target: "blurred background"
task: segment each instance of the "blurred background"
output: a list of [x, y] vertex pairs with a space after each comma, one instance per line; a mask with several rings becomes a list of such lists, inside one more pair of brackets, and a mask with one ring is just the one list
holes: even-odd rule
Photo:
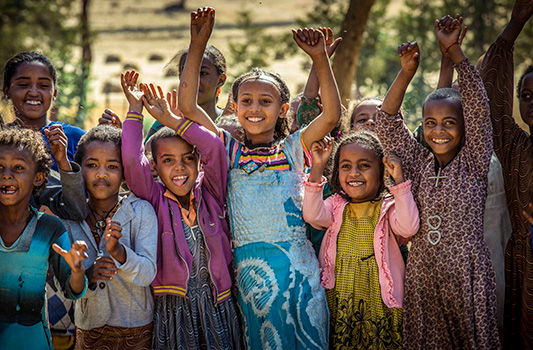
[[[216, 23], [210, 43], [220, 49], [226, 57], [228, 78], [219, 100], [219, 107], [224, 107], [231, 84], [236, 77], [256, 66], [279, 72], [289, 85], [292, 95], [302, 92], [312, 61], [300, 50], [292, 38], [290, 28], [328, 26], [345, 39], [331, 60], [344, 104], [348, 109], [352, 102], [363, 97], [384, 95], [400, 68], [396, 47], [406, 40], [416, 40], [421, 48], [421, 65], [404, 101], [408, 122], [413, 128], [421, 117], [421, 106], [426, 95], [436, 87], [440, 62], [440, 53], [433, 32], [433, 20], [447, 14], [460, 13], [469, 29], [463, 44], [467, 56], [475, 63], [502, 30], [508, 21], [514, 0], [239, 0], [199, 0], [0, 0], [0, 61], [4, 64], [12, 55], [25, 50], [39, 51], [49, 57], [58, 71], [60, 93], [50, 117], [88, 129], [94, 126], [105, 108], [112, 108], [123, 120], [128, 107], [120, 86], [120, 73], [132, 69], [138, 70], [142, 82], [153, 82], [168, 90], [178, 87], [177, 70], [171, 59], [188, 47], [190, 12], [201, 6], [213, 6], [216, 10]], [[515, 70], [518, 77], [533, 60], [533, 21], [529, 21], [515, 46]], [[2, 99], [1, 113], [9, 118], [11, 107]], [[515, 118], [520, 120], [515, 100]]]

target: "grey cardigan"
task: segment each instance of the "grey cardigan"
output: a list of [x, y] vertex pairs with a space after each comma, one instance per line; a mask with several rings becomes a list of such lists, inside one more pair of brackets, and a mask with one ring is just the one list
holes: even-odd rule
[[[94, 290], [88, 288], [84, 297], [76, 301], [75, 310], [75, 323], [77, 327], [87, 330], [107, 325], [125, 327], [138, 327], [146, 325], [152, 322], [154, 303], [150, 289], [150, 285], [156, 274], [157, 228], [157, 218], [154, 210], [150, 203], [137, 197], [132, 193], [123, 200], [121, 206], [113, 217], [114, 221], [120, 222], [122, 227], [122, 236], [119, 241], [125, 247], [127, 258], [124, 264], [115, 261], [119, 273], [110, 281], [98, 281]], [[64, 221], [65, 225], [72, 240], [83, 240], [87, 242], [88, 248], [87, 252], [88, 256], [84, 263], [86, 269], [92, 266], [98, 255], [100, 249], [105, 255], [110, 256], [105, 250], [105, 241], [102, 237], [99, 250], [89, 227], [85, 221]]]

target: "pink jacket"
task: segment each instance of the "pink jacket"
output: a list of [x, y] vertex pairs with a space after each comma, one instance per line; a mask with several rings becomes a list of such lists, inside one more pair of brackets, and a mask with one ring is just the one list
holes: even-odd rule
[[[403, 297], [405, 266], [398, 246], [407, 242], [407, 238], [416, 234], [419, 228], [419, 212], [411, 192], [411, 181], [409, 180], [389, 188], [394, 197], [390, 196], [383, 199], [381, 210], [374, 236], [374, 251], [379, 270], [379, 279], [381, 287], [381, 292], [384, 303], [390, 308], [401, 308], [403, 303]], [[347, 201], [337, 194], [323, 200], [322, 191], [325, 181], [320, 184], [310, 183], [307, 179], [304, 181], [305, 189], [303, 204], [303, 219], [317, 229], [327, 229], [326, 233], [322, 242], [319, 257], [319, 262], [321, 269], [321, 283], [324, 288], [331, 289], [335, 286], [335, 272], [337, 236], [342, 223], [342, 217]]]

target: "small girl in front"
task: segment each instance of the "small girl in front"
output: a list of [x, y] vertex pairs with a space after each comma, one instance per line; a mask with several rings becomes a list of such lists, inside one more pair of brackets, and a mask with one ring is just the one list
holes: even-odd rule
[[[415, 234], [419, 227], [418, 209], [411, 193], [411, 180], [404, 181], [400, 159], [394, 156], [384, 157], [381, 145], [375, 134], [364, 131], [349, 134], [341, 139], [334, 154], [332, 174], [330, 181], [333, 195], [324, 201], [322, 191], [325, 181], [322, 175], [333, 148], [333, 142], [330, 138], [314, 143], [311, 150], [313, 163], [305, 187], [303, 206], [304, 220], [318, 229], [327, 230], [321, 246], [319, 258], [322, 284], [326, 290], [330, 315], [330, 349], [402, 349], [402, 316], [404, 265], [398, 242]], [[384, 182], [385, 166], [397, 185], [391, 186], [390, 191], [393, 196], [388, 195]]]
[[495, 277], [488, 248], [484, 238], [483, 220], [488, 181], [487, 176], [492, 153], [492, 129], [487, 95], [478, 72], [464, 54], [458, 41], [462, 29], [458, 19], [447, 16], [435, 22], [435, 30], [441, 51], [448, 54], [454, 62], [458, 74], [460, 93], [453, 89], [439, 89], [430, 94], [423, 105], [423, 134], [429, 150], [418, 143], [406, 126], [399, 110], [406, 90], [418, 67], [420, 52], [416, 43], [406, 42], [398, 48], [402, 69], [386, 95], [377, 119], [377, 134], [387, 154], [396, 154], [401, 158], [405, 177], [411, 179], [413, 191], [420, 213], [420, 231], [412, 237], [405, 282], [403, 348], [408, 349], [500, 349], [496, 312]]
[[123, 349], [151, 349], [153, 309], [154, 303], [150, 288], [156, 272], [157, 218], [151, 204], [137, 197], [132, 193], [121, 197], [119, 193], [123, 179], [123, 171], [121, 153], [121, 129], [108, 125], [99, 125], [81, 137], [74, 159], [80, 166], [88, 197], [89, 214], [84, 221], [64, 221], [69, 233], [73, 238], [86, 241], [88, 245], [88, 258], [85, 262], [89, 283], [89, 287], [85, 296], [76, 302], [75, 313], [76, 335], [76, 349], [98, 349], [102, 348]]
[[[48, 267], [52, 266], [55, 275], [65, 292], [67, 298], [76, 299], [84, 295], [87, 283], [82, 262], [86, 257], [85, 251], [87, 247], [85, 242], [77, 241], [71, 245], [68, 234], [60, 220], [53, 216], [39, 212], [28, 204], [32, 195], [39, 192], [46, 184], [51, 159], [41, 135], [37, 132], [27, 129], [8, 127], [0, 131], [0, 228], [0, 337], [1, 347], [7, 349], [52, 349], [51, 336], [45, 317], [45, 286]], [[70, 252], [63, 250], [71, 246]]]
[[243, 144], [226, 132], [220, 132], [206, 113], [198, 106], [196, 97], [202, 56], [213, 27], [215, 14], [213, 8], [203, 8], [191, 15], [191, 40], [187, 60], [181, 77], [178, 97], [180, 109], [185, 116], [220, 134], [226, 146], [228, 166], [224, 173], [228, 172], [228, 204], [232, 229], [239, 305], [243, 316], [246, 347], [253, 349], [325, 349], [328, 345], [328, 313], [325, 293], [320, 283], [318, 262], [311, 244], [306, 238], [306, 227], [302, 218], [303, 174], [307, 155], [306, 146], [320, 140], [336, 126], [341, 114], [340, 96], [330, 66], [323, 33], [319, 30], [303, 29], [293, 32], [294, 40], [313, 60], [322, 90], [323, 112], [308, 126], [288, 136], [289, 127], [286, 116], [290, 99], [288, 87], [278, 74], [256, 69], [237, 78], [232, 87], [234, 111], [246, 133]]
[[[187, 119], [177, 117], [176, 98], [175, 92], [165, 99], [159, 87], [159, 94], [151, 84], [152, 90], [143, 85], [144, 97], [136, 87], [138, 75], [134, 72], [127, 72], [122, 75], [122, 87], [130, 105], [127, 117], [123, 125], [122, 150], [126, 181], [130, 189], [138, 196], [149, 201], [155, 208], [159, 222], [157, 253], [157, 273], [152, 285], [155, 297], [154, 323], [152, 349], [243, 349], [239, 315], [231, 293], [232, 281], [231, 275], [232, 261], [229, 229], [225, 218], [225, 207], [227, 168], [224, 147], [220, 139], [213, 133]], [[154, 118], [166, 126], [158, 131], [151, 137], [152, 167], [156, 170], [161, 182], [154, 180], [143, 147], [143, 104]], [[200, 159], [203, 167], [200, 172]]]

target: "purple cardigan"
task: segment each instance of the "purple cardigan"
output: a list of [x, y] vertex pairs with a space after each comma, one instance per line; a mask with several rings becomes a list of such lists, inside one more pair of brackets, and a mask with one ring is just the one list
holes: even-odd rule
[[[144, 153], [142, 115], [130, 112], [123, 125], [122, 142], [122, 157], [126, 182], [135, 195], [150, 202], [156, 211], [158, 222], [157, 271], [152, 285], [155, 296], [168, 294], [186, 297], [188, 282], [192, 265], [192, 256], [185, 238], [181, 220], [181, 213], [178, 203], [164, 196], [167, 189], [163, 184], [154, 180], [150, 171], [150, 164]], [[216, 305], [229, 298], [231, 293], [230, 265], [232, 261], [229, 229], [225, 217], [225, 208], [227, 177], [227, 164], [225, 147], [218, 136], [195, 123], [185, 119], [177, 128], [177, 134], [196, 148], [201, 157], [203, 169], [199, 174], [194, 187], [193, 192], [198, 204], [197, 219], [204, 236], [210, 259], [209, 267], [214, 287], [213, 294]]]
[[[393, 308], [400, 308], [403, 304], [405, 265], [399, 249], [399, 243], [406, 243], [408, 238], [417, 233], [419, 226], [419, 219], [418, 210], [411, 192], [411, 181], [408, 180], [389, 189], [394, 196], [384, 197], [379, 218], [374, 235], [374, 249], [376, 260], [379, 270], [379, 280], [381, 288], [382, 299], [387, 306]], [[303, 204], [303, 219], [317, 229], [327, 229], [320, 249], [319, 260], [321, 271], [321, 283], [324, 288], [331, 289], [335, 287], [335, 273], [337, 242], [337, 238], [342, 222], [343, 211], [348, 202], [339, 195], [335, 194], [325, 200], [322, 199], [322, 191], [325, 181], [320, 184], [311, 183], [306, 180]]]

